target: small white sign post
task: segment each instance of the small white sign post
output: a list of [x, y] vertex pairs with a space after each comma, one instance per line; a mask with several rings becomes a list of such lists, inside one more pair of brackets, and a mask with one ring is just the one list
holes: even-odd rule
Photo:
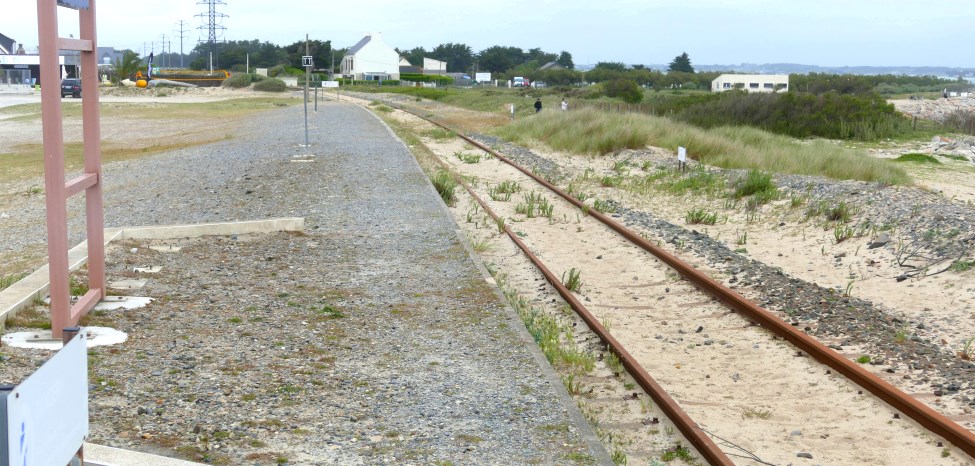
[[12, 465], [67, 465], [82, 446], [89, 432], [88, 411], [87, 338], [83, 331], [73, 338], [59, 351], [30, 376], [15, 387], [5, 386], [0, 393], [0, 413], [2, 417], [0, 445], [1, 456], [0, 463]]
[[686, 165], [687, 152], [685, 147], [679, 146], [678, 149], [678, 171], [684, 172], [686, 169], [687, 163]]

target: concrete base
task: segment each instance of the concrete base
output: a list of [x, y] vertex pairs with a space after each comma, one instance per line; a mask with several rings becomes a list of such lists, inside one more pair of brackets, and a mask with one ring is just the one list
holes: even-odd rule
[[[63, 346], [62, 340], [53, 338], [50, 330], [37, 330], [39, 331], [19, 332], [4, 334], [2, 340], [3, 344], [11, 347], [50, 350], [60, 350]], [[123, 332], [107, 327], [92, 327], [83, 327], [83, 329], [87, 337], [87, 347], [112, 345], [121, 343], [127, 340], [127, 334]]]
[[131, 451], [89, 443], [84, 443], [85, 466], [145, 466], [149, 465], [156, 466], [192, 466], [202, 464], [167, 457]]

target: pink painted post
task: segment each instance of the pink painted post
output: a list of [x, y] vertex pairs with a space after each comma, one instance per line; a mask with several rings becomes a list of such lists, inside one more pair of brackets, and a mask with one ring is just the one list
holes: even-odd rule
[[62, 329], [69, 326], [67, 319], [70, 309], [68, 265], [66, 190], [64, 179], [64, 159], [63, 128], [60, 95], [60, 73], [58, 39], [57, 4], [53, 1], [38, 0], [38, 20], [42, 109], [42, 129], [44, 153], [50, 287], [50, 304], [53, 338], [60, 338]]
[[[84, 157], [84, 173], [94, 175], [95, 184], [86, 190], [86, 199], [89, 290], [97, 290], [97, 301], [105, 298], [104, 223], [104, 216], [102, 186], [103, 186], [100, 148], [99, 81], [97, 50], [97, 38], [95, 0], [91, 0], [89, 9], [80, 11], [80, 38], [91, 40], [91, 52], [81, 52], [82, 80], [82, 90]], [[87, 312], [90, 308], [80, 311], [82, 313]]]
[[[52, 333], [53, 338], [60, 337], [64, 328], [76, 325], [79, 319], [97, 304], [105, 295], [104, 258], [104, 220], [101, 175], [99, 109], [95, 0], [38, 0], [38, 16], [42, 93], [42, 115], [44, 150], [50, 284]], [[84, 174], [65, 183], [63, 128], [60, 94], [60, 68], [58, 58], [61, 49], [81, 51]], [[81, 192], [85, 192], [88, 247], [89, 291], [71, 308], [68, 260], [67, 199]], [[57, 11], [58, 4], [79, 10], [80, 39], [66, 39], [58, 37]]]

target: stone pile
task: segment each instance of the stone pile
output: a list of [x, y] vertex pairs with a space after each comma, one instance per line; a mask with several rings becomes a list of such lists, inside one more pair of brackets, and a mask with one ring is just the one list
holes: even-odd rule
[[975, 98], [970, 97], [954, 97], [937, 99], [905, 100], [893, 101], [896, 109], [901, 112], [909, 116], [941, 122], [945, 120], [947, 116], [959, 110], [971, 112], [975, 112]]

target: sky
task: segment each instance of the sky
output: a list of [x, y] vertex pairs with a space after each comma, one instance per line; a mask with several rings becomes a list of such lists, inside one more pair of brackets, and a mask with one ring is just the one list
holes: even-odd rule
[[[593, 64], [602, 60], [630, 64], [665, 64], [686, 51], [694, 64], [791, 63], [825, 66], [941, 66], [975, 68], [975, 9], [971, 0], [497, 0], [474, 2], [451, 0], [287, 1], [251, 0], [225, 0], [215, 10], [223, 14], [224, 40], [262, 40], [284, 46], [304, 39], [307, 32], [311, 39], [330, 40], [335, 48], [352, 46], [368, 32], [381, 32], [386, 43], [401, 50], [420, 46], [429, 50], [442, 43], [468, 44], [475, 53], [494, 45], [539, 48], [550, 53], [570, 52], [576, 64]], [[187, 52], [207, 33], [200, 28], [206, 8], [195, 0], [164, 0], [160, 2], [134, 2], [130, 0], [97, 0], [98, 44], [137, 52], [160, 51], [164, 37], [172, 51], [179, 52], [179, 21], [183, 20], [183, 48]], [[36, 0], [2, 0], [0, 7], [0, 32], [30, 48], [37, 45]], [[59, 22], [61, 36], [78, 35], [77, 12], [60, 7]]]

